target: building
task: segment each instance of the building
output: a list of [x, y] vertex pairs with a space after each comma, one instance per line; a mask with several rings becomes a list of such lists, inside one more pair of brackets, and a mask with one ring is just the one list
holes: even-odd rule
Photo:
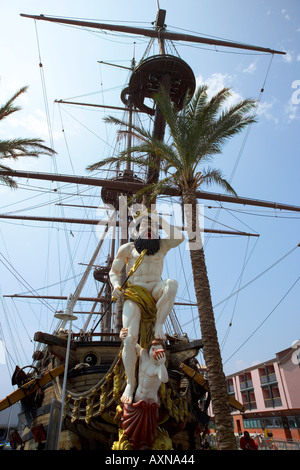
[[[255, 433], [261, 434], [269, 430], [273, 435], [274, 439], [300, 441], [300, 341], [295, 345], [285, 350], [278, 352], [274, 358], [262, 363], [230, 375], [226, 377], [227, 382], [228, 394], [234, 397], [247, 408], [244, 414], [232, 408], [232, 414], [235, 433], [239, 434], [247, 430], [250, 434]], [[209, 416], [213, 416], [213, 410]]]

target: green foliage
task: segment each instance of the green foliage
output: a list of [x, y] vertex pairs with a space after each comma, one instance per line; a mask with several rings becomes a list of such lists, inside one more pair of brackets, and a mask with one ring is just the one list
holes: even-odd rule
[[[39, 157], [41, 154], [50, 155], [56, 154], [54, 150], [44, 145], [42, 139], [36, 138], [17, 138], [13, 139], [0, 140], [0, 158], [2, 161], [6, 159], [11, 159], [15, 160], [21, 157]], [[27, 91], [28, 87], [22, 87], [3, 105], [0, 108], [0, 122], [14, 113], [22, 109], [21, 107], [15, 105], [15, 100], [23, 93]], [[0, 181], [12, 188], [16, 188], [17, 186], [16, 182], [9, 176], [4, 174], [0, 176]], [[11, 171], [11, 168], [0, 162], [0, 171]]]
[[240, 132], [247, 126], [256, 121], [251, 113], [256, 105], [254, 100], [246, 99], [226, 109], [224, 106], [231, 95], [230, 89], [224, 88], [209, 100], [206, 86], [200, 86], [191, 99], [187, 94], [182, 110], [178, 111], [165, 91], [163, 91], [153, 96], [164, 118], [171, 137], [170, 143], [158, 140], [143, 128], [135, 125], [128, 126], [126, 122], [109, 116], [105, 121], [120, 126], [119, 136], [125, 136], [130, 132], [140, 144], [120, 153], [117, 157], [113, 157], [91, 165], [86, 169], [93, 172], [105, 165], [129, 161], [142, 168], [160, 165], [160, 170], [164, 172], [165, 177], [142, 191], [151, 195], [151, 197], [156, 196], [163, 187], [177, 187], [180, 193], [186, 190], [196, 190], [204, 184], [209, 185], [214, 183], [219, 185], [228, 193], [237, 194], [223, 176], [221, 171], [207, 166], [215, 156], [219, 155], [227, 141]]

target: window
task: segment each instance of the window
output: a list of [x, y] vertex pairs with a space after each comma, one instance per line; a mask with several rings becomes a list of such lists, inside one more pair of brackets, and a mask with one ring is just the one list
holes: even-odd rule
[[242, 392], [242, 402], [245, 407], [249, 410], [252, 410], [257, 408], [255, 396], [254, 391], [245, 391], [247, 392]]
[[288, 423], [290, 428], [292, 429], [296, 428], [300, 428], [300, 416], [295, 416], [291, 417], [288, 417]]
[[229, 379], [227, 379], [227, 392], [230, 394], [234, 394], [234, 386], [233, 379], [231, 378]]
[[263, 395], [265, 406], [266, 408], [273, 407], [277, 407], [282, 405], [279, 390], [277, 385], [269, 385], [266, 387], [262, 388]]
[[240, 375], [239, 374], [240, 389], [242, 390], [250, 388], [253, 388], [252, 378], [251, 376], [251, 372], [247, 372]]
[[244, 428], [247, 429], [260, 429], [262, 428], [261, 421], [260, 419], [244, 419], [243, 422]]
[[262, 429], [277, 428], [282, 428], [284, 427], [283, 422], [283, 418], [281, 417], [275, 417], [273, 418], [265, 418], [261, 419], [261, 421]]
[[277, 381], [275, 372], [274, 365], [272, 364], [268, 364], [261, 368], [259, 368], [259, 371], [260, 381], [262, 385], [268, 383], [276, 382]]

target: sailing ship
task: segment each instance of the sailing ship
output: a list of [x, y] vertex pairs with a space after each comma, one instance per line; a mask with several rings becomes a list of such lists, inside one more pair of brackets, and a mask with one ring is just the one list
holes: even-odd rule
[[[121, 355], [122, 343], [119, 335], [122, 325], [122, 302], [112, 303], [109, 273], [117, 250], [116, 242], [112, 243], [105, 265], [97, 265], [97, 257], [110, 227], [109, 221], [21, 216], [23, 220], [36, 220], [97, 225], [101, 224], [106, 228], [74, 293], [68, 297], [56, 297], [67, 302], [66, 310], [55, 314], [59, 320], [55, 329], [50, 333], [42, 331], [36, 332], [34, 339], [39, 345], [33, 356], [33, 363], [23, 367], [17, 366], [12, 377], [12, 384], [19, 387], [14, 393], [0, 401], [0, 411], [20, 400], [22, 407], [22, 421], [26, 424], [18, 442], [26, 450], [41, 448], [49, 449], [108, 450], [113, 449], [126, 450], [132, 448], [124, 436], [120, 436], [121, 396], [127, 381]], [[172, 100], [180, 107], [187, 92], [195, 90], [196, 82], [193, 71], [188, 64], [177, 55], [166, 54], [166, 43], [170, 41], [182, 41], [220, 46], [274, 54], [283, 54], [283, 52], [261, 47], [179, 33], [168, 32], [165, 25], [165, 10], [159, 9], [152, 29], [146, 29], [78, 20], [21, 14], [25, 18], [80, 27], [113, 31], [142, 36], [158, 41], [159, 54], [145, 57], [137, 64], [133, 61], [128, 85], [122, 90], [120, 109], [127, 111], [129, 123], [134, 113], [142, 113], [153, 120], [153, 132], [159, 139], [164, 139], [164, 124], [160, 114], [149, 102], [162, 84], [167, 84]], [[205, 377], [205, 371], [197, 359], [202, 343], [201, 339], [191, 340], [183, 331], [176, 317], [177, 302], [166, 323], [167, 335], [167, 365], [169, 381], [160, 388], [159, 426], [151, 448], [157, 450], [175, 449], [192, 450], [201, 449], [201, 437], [207, 430], [208, 425], [209, 385]], [[118, 208], [119, 196], [132, 196], [146, 185], [146, 175], [138, 175], [129, 165], [116, 167], [112, 178], [98, 178], [29, 172], [17, 170], [10, 173], [12, 177], [72, 183], [101, 188], [101, 203]], [[214, 200], [289, 210], [300, 210], [294, 206], [202, 192], [197, 195], [203, 200]], [[77, 302], [85, 299], [81, 296], [84, 285], [92, 275], [97, 285], [96, 295], [87, 299], [93, 306], [89, 312], [73, 311]], [[72, 329], [72, 323], [76, 315], [89, 314], [83, 328], [76, 334]], [[231, 406], [244, 412], [243, 405], [229, 397]], [[0, 215], [5, 219], [19, 219], [18, 215]], [[78, 102], [58, 100], [59, 103], [85, 105]], [[38, 298], [39, 296], [18, 295], [17, 298]], [[176, 191], [168, 190], [167, 196], [177, 196]], [[244, 232], [234, 232], [235, 235], [254, 235]], [[229, 230], [211, 232], [229, 234]], [[96, 317], [94, 325], [90, 327], [91, 321]], [[125, 237], [120, 243], [129, 241]]]

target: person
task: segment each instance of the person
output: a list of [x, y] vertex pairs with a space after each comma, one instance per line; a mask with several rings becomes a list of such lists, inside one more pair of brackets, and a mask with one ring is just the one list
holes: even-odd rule
[[258, 448], [257, 444], [256, 443], [250, 436], [248, 431], [244, 431], [244, 435], [241, 437], [240, 442], [240, 446], [242, 450], [257, 450]]
[[[141, 400], [146, 403], [159, 405], [158, 390], [162, 382], [165, 383], [168, 381], [168, 373], [165, 365], [166, 359], [165, 345], [163, 341], [159, 340], [152, 340], [146, 349], [143, 348], [137, 343], [135, 347], [137, 356], [140, 357], [140, 364], [138, 378], [138, 385], [134, 397], [135, 404]], [[128, 334], [128, 328], [122, 328], [120, 335], [121, 339], [124, 341]]]
[[[136, 382], [135, 377], [136, 355], [135, 348], [140, 335], [143, 335], [139, 342], [144, 349], [152, 338], [166, 340], [163, 329], [164, 323], [173, 307], [178, 287], [177, 281], [172, 279], [162, 280], [161, 276], [163, 271], [164, 259], [169, 250], [178, 246], [184, 239], [182, 232], [169, 224], [155, 212], [144, 211], [138, 218], [137, 222], [135, 239], [125, 244], [120, 247], [114, 260], [109, 274], [110, 280], [113, 287], [112, 298], [117, 299], [124, 293], [124, 302], [122, 316], [123, 327], [127, 329], [128, 333], [123, 343], [122, 358], [127, 378], [127, 383], [121, 399], [122, 403], [132, 403]], [[124, 265], [128, 273], [141, 253], [144, 249], [148, 250], [141, 264], [131, 277], [130, 282], [123, 291], [120, 286], [120, 279]], [[165, 238], [159, 238], [159, 224], [169, 236]]]
[[[126, 435], [130, 443], [135, 450], [143, 448], [151, 448], [155, 439], [159, 418], [159, 398], [158, 391], [161, 384], [168, 382], [168, 373], [165, 365], [166, 359], [165, 345], [163, 341], [159, 340], [152, 340], [146, 350], [137, 343], [135, 347], [137, 356], [140, 356], [140, 361], [138, 377], [138, 385], [134, 396], [133, 403], [123, 403], [123, 409], [121, 421], [121, 427]], [[122, 328], [120, 336], [124, 342], [128, 334], [128, 328]]]

